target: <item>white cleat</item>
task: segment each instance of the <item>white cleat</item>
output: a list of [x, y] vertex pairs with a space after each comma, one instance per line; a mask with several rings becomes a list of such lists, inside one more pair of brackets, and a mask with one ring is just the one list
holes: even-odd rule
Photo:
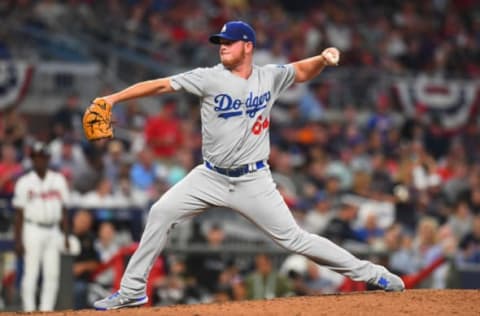
[[93, 307], [97, 310], [110, 310], [143, 305], [148, 302], [148, 297], [144, 296], [139, 298], [131, 299], [133, 298], [128, 298], [120, 294], [120, 292], [116, 292], [110, 296], [101, 300], [95, 302]]

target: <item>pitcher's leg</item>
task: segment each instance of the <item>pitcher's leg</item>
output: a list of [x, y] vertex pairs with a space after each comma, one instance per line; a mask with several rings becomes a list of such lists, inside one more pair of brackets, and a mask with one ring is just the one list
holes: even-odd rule
[[178, 210], [177, 205], [174, 203], [176, 199], [164, 196], [151, 207], [145, 228], [139, 246], [129, 261], [121, 282], [121, 293], [127, 297], [139, 297], [145, 295], [145, 285], [152, 266], [154, 262], [166, 244], [168, 231], [175, 224], [193, 215], [201, 210]]
[[134, 298], [144, 296], [146, 283], [151, 267], [165, 245], [167, 240], [167, 234], [174, 224], [178, 223], [201, 212], [210, 205], [218, 205], [222, 203], [221, 199], [222, 197], [221, 186], [217, 183], [216, 179], [205, 175], [208, 170], [198, 167], [168, 191], [151, 207], [146, 226], [143, 233], [139, 246], [130, 260], [127, 267], [121, 283], [121, 294], [127, 297]]
[[380, 277], [380, 267], [368, 261], [358, 259], [350, 253], [327, 239], [307, 232], [301, 229], [297, 224], [270, 176], [266, 174], [262, 176], [258, 176], [252, 181], [237, 184], [231, 207], [237, 210], [268, 234], [276, 243], [290, 251], [301, 254], [311, 259], [315, 262], [358, 281], [373, 282]]

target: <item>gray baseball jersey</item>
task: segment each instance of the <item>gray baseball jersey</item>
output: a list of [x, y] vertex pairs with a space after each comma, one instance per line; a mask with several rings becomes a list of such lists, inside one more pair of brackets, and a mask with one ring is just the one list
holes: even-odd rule
[[[130, 260], [122, 280], [120, 292], [124, 297], [135, 298], [144, 297], [147, 277], [154, 261], [165, 245], [168, 232], [174, 225], [199, 213], [212, 206], [228, 207], [236, 211], [254, 223], [282, 247], [305, 256], [334, 270], [359, 281], [372, 282], [379, 279], [384, 272], [384, 268], [359, 259], [330, 241], [317, 235], [305, 232], [297, 224], [284, 200], [277, 189], [267, 165], [261, 164], [246, 173], [233, 174], [221, 172], [235, 168], [245, 170], [243, 167], [268, 158], [269, 152], [269, 116], [275, 99], [295, 81], [295, 71], [292, 65], [279, 66], [271, 65], [260, 67], [254, 66], [251, 76], [247, 79], [243, 79], [233, 74], [221, 64], [211, 68], [200, 68], [171, 77], [172, 88], [176, 90], [183, 89], [200, 97], [204, 158], [207, 163], [197, 166], [184, 178], [165, 193], [152, 207], [138, 248]], [[214, 169], [211, 165], [219, 167], [224, 170]]]
[[267, 160], [270, 150], [268, 129], [270, 112], [275, 101], [281, 93], [291, 86], [295, 78], [295, 72], [292, 65], [269, 65], [261, 67], [254, 66], [252, 73], [247, 80], [233, 74], [221, 64], [211, 68], [200, 68], [171, 77], [171, 86], [176, 90], [182, 89], [201, 98], [201, 112], [203, 143], [203, 155], [206, 160], [217, 166], [231, 168], [261, 160]]

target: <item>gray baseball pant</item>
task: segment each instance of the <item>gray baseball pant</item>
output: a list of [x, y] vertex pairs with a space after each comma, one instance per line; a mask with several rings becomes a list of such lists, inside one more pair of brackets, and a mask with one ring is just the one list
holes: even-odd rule
[[280, 246], [292, 252], [304, 255], [316, 262], [357, 281], [372, 281], [377, 278], [380, 271], [377, 266], [368, 261], [358, 259], [350, 253], [327, 239], [304, 231], [299, 227], [275, 185], [268, 167], [236, 178], [228, 177], [206, 168], [204, 165], [199, 165], [191, 171], [188, 175], [169, 190], [151, 207], [147, 222], [138, 248], [129, 261], [121, 282], [121, 294], [131, 298], [136, 298], [145, 295], [147, 278], [154, 261], [165, 246], [169, 229], [174, 225], [194, 216], [213, 206], [219, 206], [231, 208], [248, 219], [266, 233]]

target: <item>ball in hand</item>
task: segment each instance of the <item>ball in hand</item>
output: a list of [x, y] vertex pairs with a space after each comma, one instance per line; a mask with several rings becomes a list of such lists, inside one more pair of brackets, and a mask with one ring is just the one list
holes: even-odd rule
[[328, 60], [331, 64], [338, 64], [339, 60], [339, 54], [330, 50], [327, 50], [324, 55]]

